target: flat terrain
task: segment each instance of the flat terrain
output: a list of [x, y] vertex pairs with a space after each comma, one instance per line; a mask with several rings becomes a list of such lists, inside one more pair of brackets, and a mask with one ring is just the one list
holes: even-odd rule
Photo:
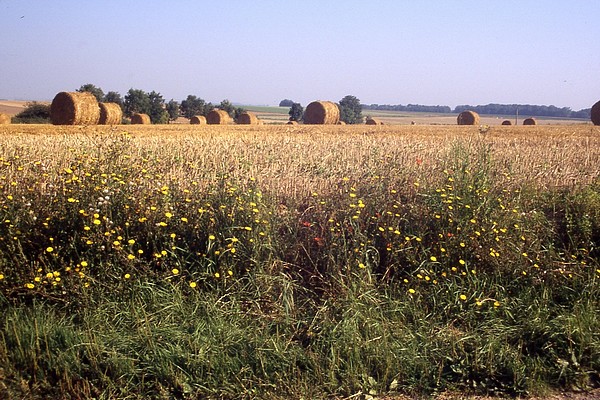
[[[381, 111], [373, 110], [365, 110], [362, 115], [377, 118], [386, 124], [391, 125], [409, 125], [413, 124], [422, 125], [456, 125], [457, 114], [444, 114], [413, 112]], [[267, 124], [286, 124], [289, 118], [288, 112], [289, 108], [285, 107], [267, 106], [241, 106], [254, 113]], [[25, 108], [28, 101], [0, 100], [0, 112], [13, 116], [19, 113]], [[560, 119], [545, 117], [538, 117], [537, 120], [539, 125], [556, 125], [591, 124], [591, 122], [585, 120], [565, 119]], [[508, 119], [514, 124], [515, 120], [515, 116], [490, 116], [482, 115], [480, 124], [492, 126], [501, 124], [503, 120]], [[185, 118], [181, 117], [175, 122], [178, 124], [188, 124], [189, 120]], [[528, 116], [520, 116], [518, 122], [520, 125], [523, 119]]]

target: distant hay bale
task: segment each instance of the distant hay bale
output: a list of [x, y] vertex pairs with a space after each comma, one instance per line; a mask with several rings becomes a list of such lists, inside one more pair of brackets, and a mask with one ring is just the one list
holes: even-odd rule
[[523, 120], [523, 125], [537, 125], [537, 121], [533, 118], [527, 118]]
[[88, 92], [60, 92], [54, 98], [51, 104], [50, 113], [51, 120], [54, 125], [94, 125], [98, 123], [100, 116], [100, 109], [96, 97], [92, 94]]
[[0, 114], [0, 124], [10, 124], [11, 122], [11, 116], [7, 114], [1, 113]]
[[190, 120], [190, 124], [192, 124], [197, 125], [195, 124], [202, 125], [207, 124], [207, 120], [205, 116], [197, 115], [195, 116], [193, 116]]
[[131, 117], [131, 124], [140, 124], [144, 125], [147, 124], [151, 124], [151, 120], [149, 115], [141, 113], [134, 113]]
[[600, 125], [600, 101], [599, 101], [593, 105], [591, 109], [591, 119], [594, 125]]
[[239, 115], [236, 122], [239, 124], [250, 125], [259, 125], [260, 123], [258, 118], [255, 114], [251, 112], [245, 111]]
[[223, 125], [227, 125], [231, 122], [231, 118], [228, 113], [224, 110], [216, 109], [214, 109], [206, 115], [207, 124]]
[[335, 103], [327, 101], [314, 101], [307, 106], [304, 113], [304, 124], [337, 124], [340, 119], [340, 114], [339, 107]]
[[480, 121], [480, 117], [479, 116], [476, 112], [468, 110], [462, 112], [458, 115], [457, 120], [458, 125], [478, 125]]
[[512, 122], [509, 120], [505, 120], [500, 124], [503, 125], [512, 125]]
[[337, 125], [346, 125], [346, 122], [340, 120], [340, 121], [337, 122]]
[[115, 103], [106, 103], [100, 102], [99, 105], [100, 111], [100, 115], [99, 119], [98, 124], [103, 125], [117, 125], [121, 124], [122, 120], [123, 114], [122, 110], [119, 104]]
[[286, 123], [289, 125], [297, 125], [299, 124], [298, 121], [292, 120], [291, 120]]
[[380, 120], [375, 118], [369, 117], [371, 118], [367, 118], [365, 123], [367, 124], [365, 125], [383, 125], [383, 122]]

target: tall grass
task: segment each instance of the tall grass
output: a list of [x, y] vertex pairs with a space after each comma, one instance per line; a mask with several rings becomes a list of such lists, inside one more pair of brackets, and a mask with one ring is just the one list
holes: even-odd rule
[[3, 127], [0, 180], [0, 313], [0, 393], [6, 397], [153, 398], [320, 398], [401, 392], [419, 396], [451, 390], [518, 395], [562, 388], [589, 389], [600, 382], [599, 264], [598, 259], [600, 201], [598, 136], [589, 127], [492, 129], [485, 132], [463, 127], [430, 128], [300, 127], [158, 127], [108, 131], [73, 127]]

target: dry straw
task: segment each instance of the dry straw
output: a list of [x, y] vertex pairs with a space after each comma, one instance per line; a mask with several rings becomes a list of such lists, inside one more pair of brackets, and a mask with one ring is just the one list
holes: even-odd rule
[[11, 119], [10, 115], [2, 113], [0, 113], [0, 124], [9, 124], [11, 123]]
[[533, 118], [527, 118], [523, 120], [523, 125], [537, 125], [537, 121]]
[[203, 125], [207, 123], [206, 117], [201, 115], [195, 115], [197, 116], [193, 116], [190, 120], [190, 124], [199, 125]]
[[477, 113], [473, 111], [468, 110], [462, 112], [458, 115], [457, 120], [458, 125], [478, 125], [480, 121], [480, 117]]
[[246, 111], [239, 115], [236, 122], [239, 124], [250, 125], [259, 125], [260, 123], [258, 117], [253, 113]]
[[50, 112], [51, 120], [54, 125], [94, 125], [98, 123], [100, 116], [100, 109], [96, 97], [92, 94], [88, 92], [60, 92], [54, 98], [51, 104]]
[[327, 101], [314, 101], [307, 106], [304, 113], [304, 124], [337, 124], [340, 119], [340, 114], [339, 107], [335, 103]]
[[503, 125], [512, 125], [512, 122], [509, 120], [505, 120], [500, 124]]
[[99, 103], [100, 112], [99, 125], [117, 125], [121, 124], [122, 120], [123, 114], [122, 110], [119, 104], [115, 103]]
[[600, 101], [598, 101], [592, 106], [591, 111], [591, 121], [592, 121], [594, 125], [600, 125]]
[[374, 118], [371, 117], [366, 119], [366, 125], [383, 125], [383, 123], [381, 120]]
[[206, 115], [207, 124], [218, 125], [226, 125], [230, 123], [231, 122], [231, 118], [228, 113], [224, 110], [217, 109], [214, 109]]
[[134, 113], [131, 118], [131, 124], [141, 124], [143, 125], [147, 124], [151, 124], [151, 120], [149, 116], [149, 115], [141, 113]]

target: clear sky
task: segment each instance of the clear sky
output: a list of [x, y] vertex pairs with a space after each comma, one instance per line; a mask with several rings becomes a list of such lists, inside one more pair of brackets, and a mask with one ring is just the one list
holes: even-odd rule
[[600, 0], [590, 0], [292, 0], [188, 0], [0, 0], [0, 99], [51, 100], [59, 91], [72, 91], [87, 83], [124, 95], [130, 88], [160, 92], [165, 99], [181, 101], [191, 94], [212, 102], [228, 99], [234, 103], [275, 105], [286, 98], [305, 104], [314, 100], [339, 100], [349, 94], [358, 97], [362, 103], [448, 105], [452, 107], [460, 104], [521, 103], [567, 107], [577, 110], [590, 107], [600, 99]]

